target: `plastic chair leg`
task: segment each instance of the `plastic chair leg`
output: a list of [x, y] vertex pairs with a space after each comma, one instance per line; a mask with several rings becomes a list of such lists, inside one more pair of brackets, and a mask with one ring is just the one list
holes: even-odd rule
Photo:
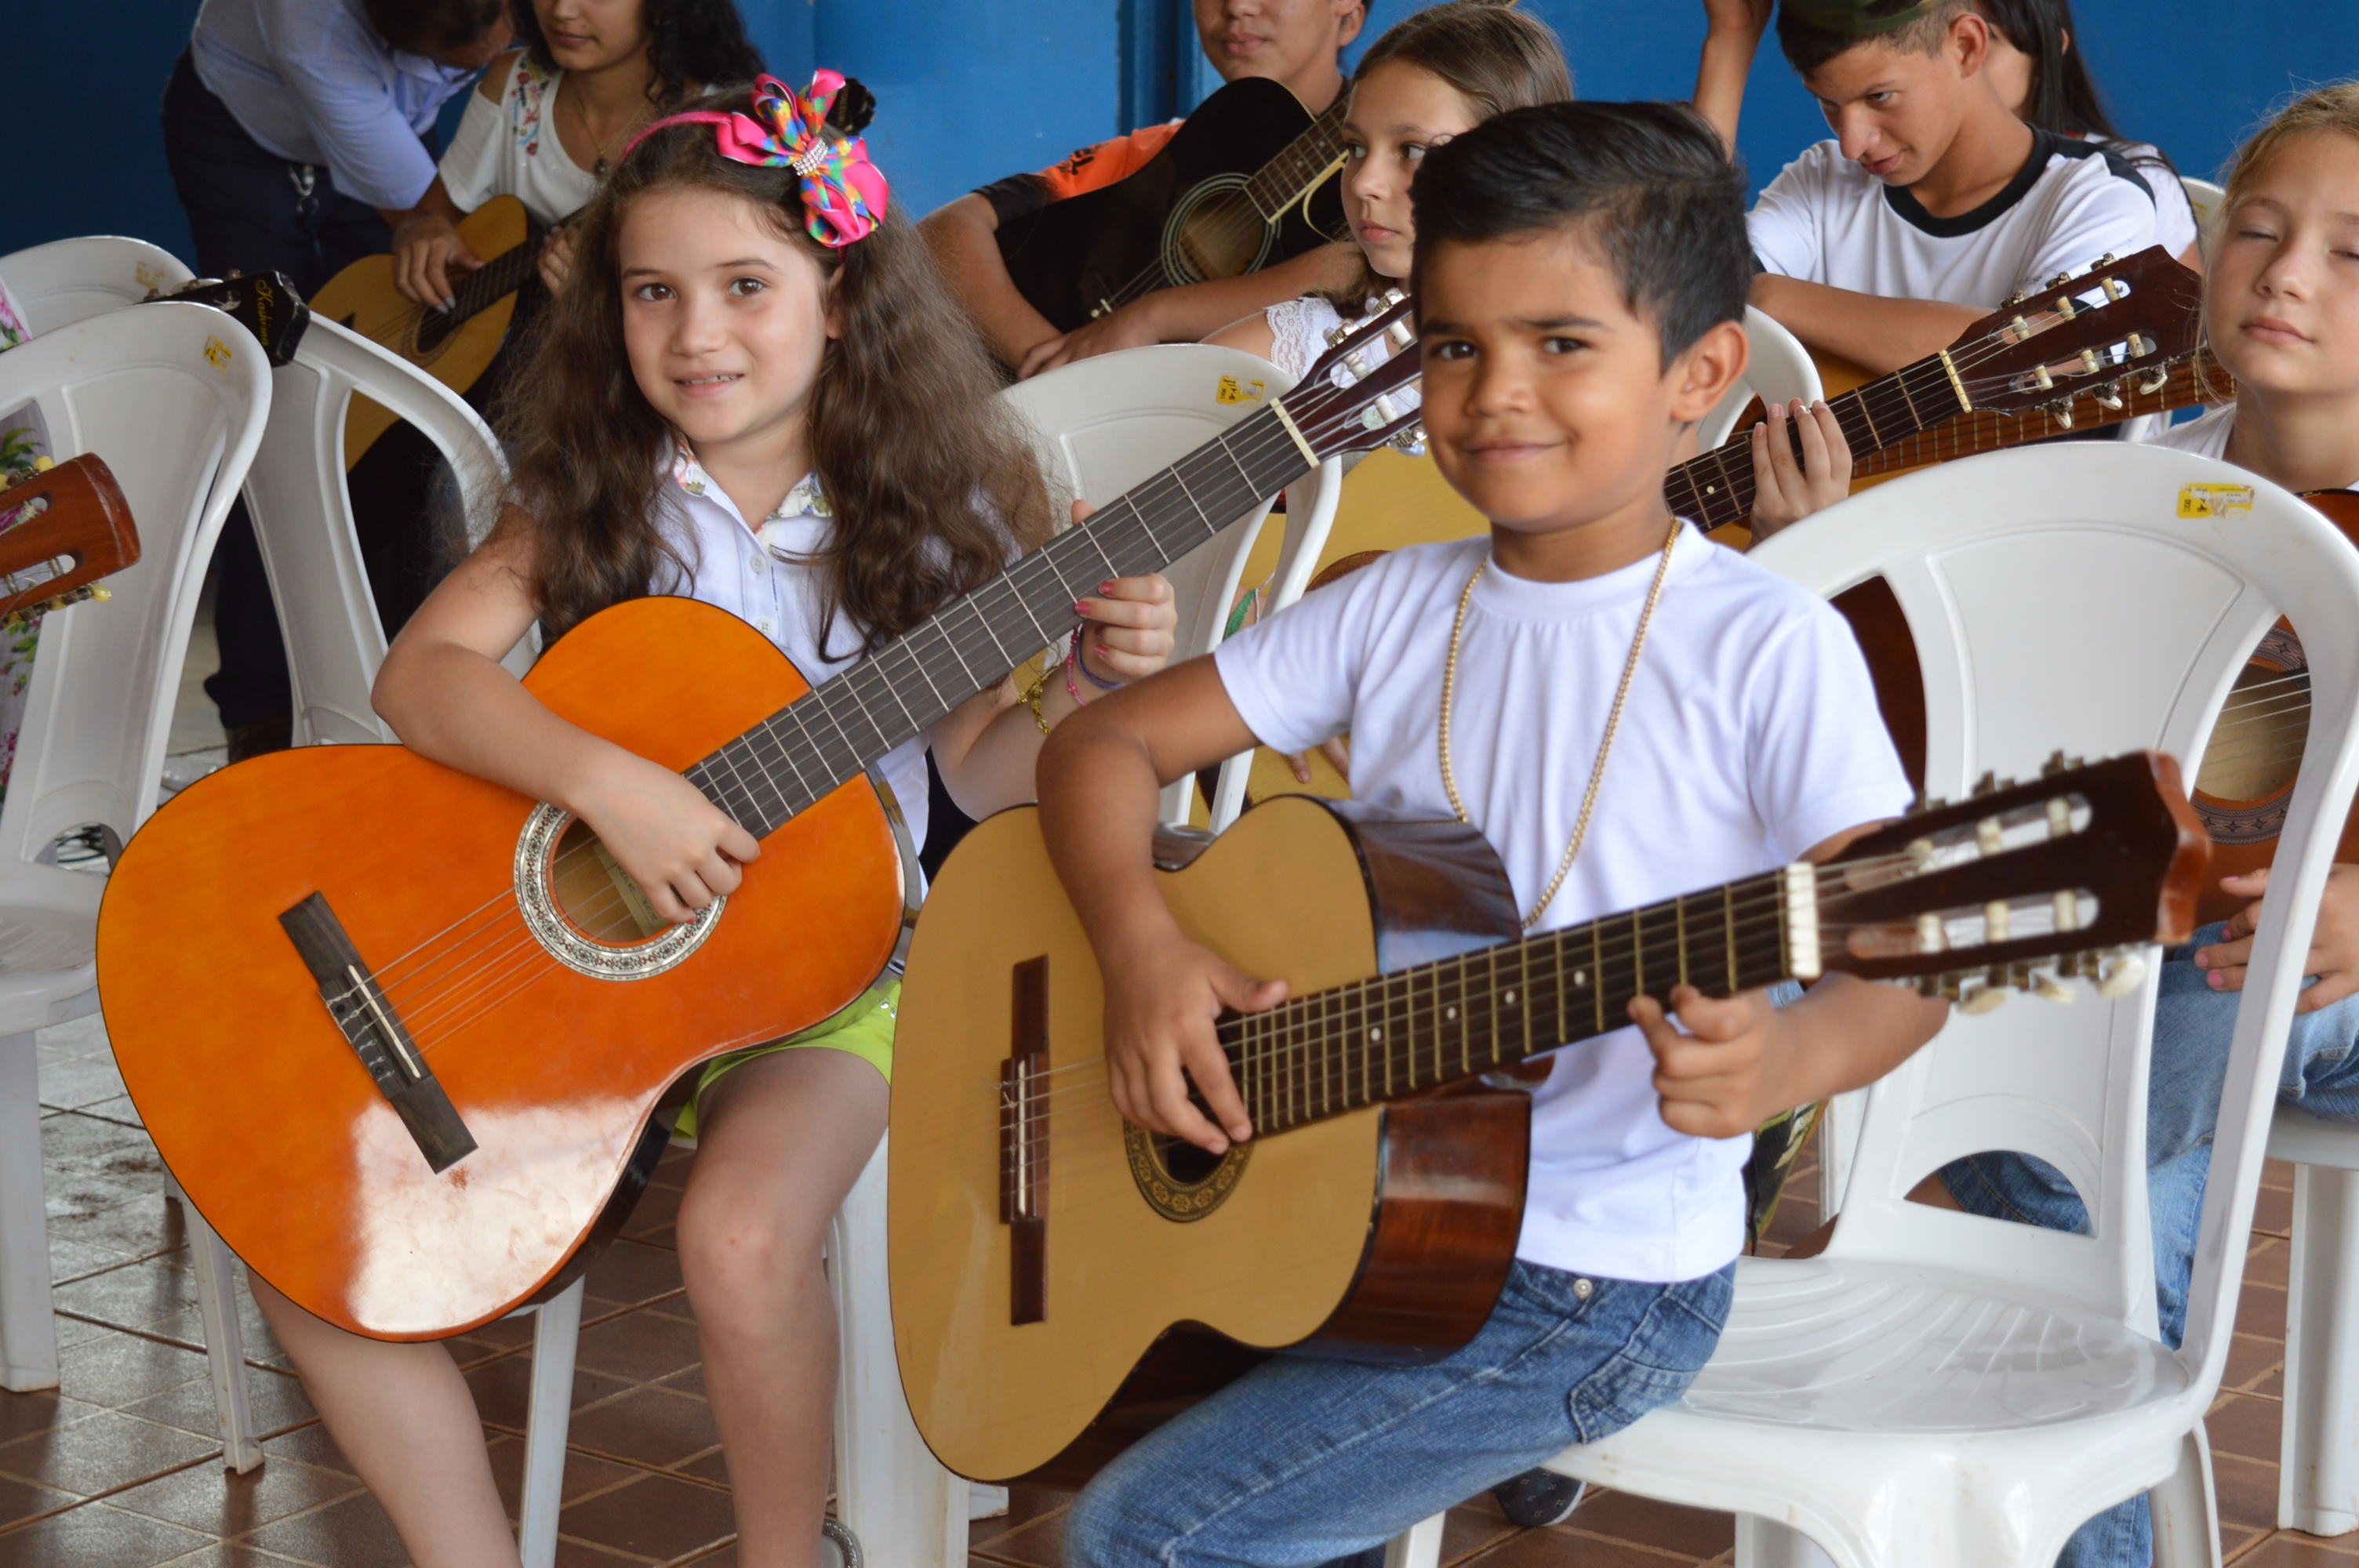
[[537, 1309], [526, 1441], [526, 1462], [519, 1517], [519, 1552], [523, 1568], [554, 1568], [571, 1393], [584, 1281], [579, 1279]]
[[1386, 1544], [1383, 1568], [1439, 1568], [1441, 1543], [1446, 1515], [1436, 1514], [1421, 1521]]
[[2206, 1431], [2199, 1420], [2184, 1439], [2181, 1463], [2170, 1478], [2149, 1492], [2154, 1530], [2154, 1568], [2220, 1568], [2222, 1556], [2212, 1466]]
[[1757, 1516], [1739, 1514], [1736, 1519], [1734, 1557], [1739, 1568], [1833, 1568], [1833, 1559], [1808, 1536], [1790, 1526]]
[[52, 1306], [40, 1150], [39, 1114], [35, 1035], [30, 1032], [0, 1037], [0, 1388], [17, 1393], [58, 1386], [59, 1360]]
[[1866, 1108], [1866, 1092], [1855, 1089], [1832, 1098], [1823, 1109], [1817, 1135], [1820, 1153], [1821, 1217], [1822, 1221], [1839, 1215], [1856, 1152], [1858, 1130]]
[[980, 1483], [971, 1483], [968, 1488], [968, 1510], [970, 1520], [992, 1518], [1006, 1512], [1011, 1504], [1008, 1487]]
[[2277, 1522], [2281, 1526], [2321, 1536], [2340, 1535], [2359, 1528], [2359, 1333], [2350, 1320], [2359, 1303], [2359, 1172], [2299, 1163], [2295, 1168]]
[[243, 1331], [235, 1302], [235, 1262], [227, 1246], [183, 1197], [181, 1207], [197, 1280], [200, 1312], [223, 1445], [223, 1462], [230, 1471], [246, 1474], [262, 1465], [264, 1454], [255, 1434], [243, 1345]]
[[903, 1394], [893, 1344], [886, 1246], [886, 1150], [881, 1143], [831, 1227], [829, 1276], [839, 1318], [841, 1346], [835, 1426], [837, 1517], [857, 1537], [866, 1561], [897, 1568], [962, 1568], [967, 1560], [969, 1487], [936, 1463], [918, 1432]]

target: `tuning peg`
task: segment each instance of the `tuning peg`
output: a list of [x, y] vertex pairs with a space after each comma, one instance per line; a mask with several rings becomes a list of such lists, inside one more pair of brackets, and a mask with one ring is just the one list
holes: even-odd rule
[[2075, 993], [2058, 980], [2053, 975], [2043, 972], [2032, 977], [2028, 989], [2044, 1000], [2069, 1005], [2075, 1000]]
[[2002, 826], [1996, 817], [1984, 817], [1975, 824], [1977, 848], [1984, 856], [1993, 856], [2001, 852], [2004, 848]]
[[2066, 321], [2076, 319], [2080, 308], [2076, 300], [2069, 296], [2059, 297], [2052, 308], [2060, 319]]
[[2157, 366], [2138, 384], [2138, 391], [2143, 395], [2150, 395], [2162, 390], [2169, 384], [2169, 371], [2166, 366]]
[[2060, 427], [2068, 430], [2073, 427], [2075, 417], [2069, 399], [2051, 406], [2051, 416]]
[[2000, 781], [1993, 771], [1986, 771], [1969, 791], [1972, 796], [1977, 797], [1995, 793], [2004, 788], [2011, 787], [2011, 781]]
[[2114, 265], [2117, 258], [2113, 253], [2106, 253], [2098, 259], [2092, 270], [2105, 267]]
[[2066, 772], [2071, 764], [2068, 761], [2064, 752], [2059, 748], [2041, 765], [2041, 778], [2050, 778]]
[[1908, 844], [1905, 850], [1914, 870], [1920, 872], [1931, 865], [1936, 859], [1937, 851], [1931, 838], [1919, 838]]
[[1942, 951], [1946, 946], [1946, 930], [1939, 915], [1930, 911], [1919, 914], [1917, 925], [1918, 951], [1928, 954]]
[[2062, 838], [2071, 832], [2071, 808], [2069, 801], [2062, 795], [2051, 796], [2046, 806], [2047, 825], [2051, 837]]
[[2117, 301], [2126, 297], [2129, 292], [2128, 288], [2116, 279], [2109, 277], [2102, 281], [2102, 287], [2109, 301]]
[[2124, 407], [2125, 400], [2122, 384], [2118, 379], [2105, 384], [2096, 390], [2095, 398], [2100, 406], [2109, 411], [2118, 411]]
[[1381, 295], [1381, 304], [1385, 309], [1388, 309], [1403, 301], [1407, 297], [1405, 291], [1397, 287], [1389, 287]]
[[2060, 287], [2071, 282], [2074, 275], [2070, 270], [2059, 274], [2049, 280], [2048, 285], [2049, 288]]
[[1340, 324], [1325, 332], [1325, 341], [1330, 347], [1339, 347], [1352, 335], [1353, 328], [1347, 324]]
[[2011, 940], [2011, 907], [2003, 900], [1993, 900], [1984, 905], [1985, 942], [1995, 945]]
[[2006, 1001], [2009, 993], [2005, 987], [1985, 982], [1978, 988], [1963, 992], [1956, 1001], [1957, 1011], [1970, 1015], [1982, 1015], [1995, 1011]]
[[1426, 444], [1426, 431], [1420, 423], [1393, 437], [1390, 444], [1398, 449], [1413, 455], [1420, 451]]
[[2139, 332], [2133, 332], [2127, 335], [2126, 345], [2132, 358], [2143, 358], [2155, 353], [2158, 346], [2155, 341]]
[[2099, 994], [2107, 1000], [2117, 1000], [2126, 995], [2141, 983], [2147, 972], [2146, 960], [2134, 952], [2125, 949], [2102, 968], [2098, 987]]

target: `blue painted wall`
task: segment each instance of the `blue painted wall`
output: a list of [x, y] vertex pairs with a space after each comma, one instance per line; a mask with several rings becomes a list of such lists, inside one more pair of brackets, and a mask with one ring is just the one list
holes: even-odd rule
[[[1048, 164], [1070, 149], [1198, 96], [1206, 85], [1187, 25], [1185, 0], [739, 0], [754, 36], [778, 74], [800, 80], [819, 59], [870, 81], [884, 104], [871, 143], [907, 207], [919, 212], [1002, 172]], [[134, 232], [186, 255], [189, 238], [159, 151], [156, 103], [196, 11], [196, 0], [102, 0], [97, 4], [26, 4], [8, 7], [8, 88], [0, 114], [13, 176], [0, 200], [0, 253], [65, 234]], [[2231, 12], [2211, 0], [2078, 0], [2090, 58], [2125, 132], [2159, 142], [2188, 172], [2212, 174], [2271, 104], [2295, 87], [2359, 67], [2359, 5], [2320, 0], [2245, 0]], [[1523, 0], [1563, 35], [1584, 98], [1686, 97], [1701, 35], [1701, 7], [1680, 0]], [[1756, 65], [1741, 136], [1756, 186], [1825, 128], [1770, 42]], [[1376, 0], [1368, 38], [1415, 6], [1413, 0]]]

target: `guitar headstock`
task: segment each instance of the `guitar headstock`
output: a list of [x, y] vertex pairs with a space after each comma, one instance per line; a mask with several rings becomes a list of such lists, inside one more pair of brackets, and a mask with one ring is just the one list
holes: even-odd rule
[[2052, 758], [2038, 779], [2017, 784], [1986, 779], [1967, 800], [1931, 804], [1852, 843], [1839, 861], [1815, 871], [1818, 945], [1821, 965], [1870, 979], [1915, 979], [1924, 992], [1957, 998], [1967, 1011], [1985, 1011], [2016, 988], [2069, 1000], [2060, 980], [2074, 975], [2092, 976], [2108, 997], [2127, 990], [2143, 974], [2129, 948], [2188, 938], [2210, 849], [2171, 757], [2147, 751], [2090, 764]]
[[94, 454], [86, 454], [30, 474], [0, 490], [0, 617], [45, 604], [54, 608], [79, 598], [103, 597], [103, 590], [90, 588], [97, 579], [138, 561], [141, 548], [126, 499], [104, 461]]
[[285, 275], [273, 272], [255, 275], [235, 275], [223, 279], [197, 279], [172, 293], [157, 297], [159, 300], [178, 300], [209, 305], [237, 319], [260, 342], [269, 363], [276, 368], [288, 364], [310, 320], [310, 309]]
[[1946, 351], [1947, 367], [1973, 407], [2008, 414], [2047, 408], [2062, 411], [2060, 422], [2070, 427], [2071, 398], [2093, 392], [2102, 406], [2114, 406], [2132, 389], [2166, 372], [2169, 362], [2193, 352], [2201, 339], [2201, 278], [2158, 244], [2122, 261], [2105, 257], [2076, 276], [2060, 276], [2041, 290], [2018, 297], [1975, 324]]
[[[1331, 335], [1331, 346], [1278, 402], [1285, 415], [1321, 460], [1345, 452], [1370, 449], [1388, 442], [1407, 449], [1422, 443], [1417, 411], [1401, 407], [1398, 395], [1417, 383], [1421, 369], [1411, 301], [1395, 289], [1386, 296], [1387, 308]], [[1389, 346], [1389, 356], [1372, 363], [1380, 345]], [[1337, 385], [1334, 372], [1343, 373], [1344, 384]]]

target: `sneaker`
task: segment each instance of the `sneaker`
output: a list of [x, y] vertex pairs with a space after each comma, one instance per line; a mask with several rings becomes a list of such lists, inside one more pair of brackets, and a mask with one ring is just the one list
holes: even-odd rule
[[1571, 1517], [1586, 1493], [1586, 1482], [1537, 1467], [1493, 1488], [1493, 1498], [1510, 1522], [1522, 1527], [1542, 1527], [1559, 1524]]

